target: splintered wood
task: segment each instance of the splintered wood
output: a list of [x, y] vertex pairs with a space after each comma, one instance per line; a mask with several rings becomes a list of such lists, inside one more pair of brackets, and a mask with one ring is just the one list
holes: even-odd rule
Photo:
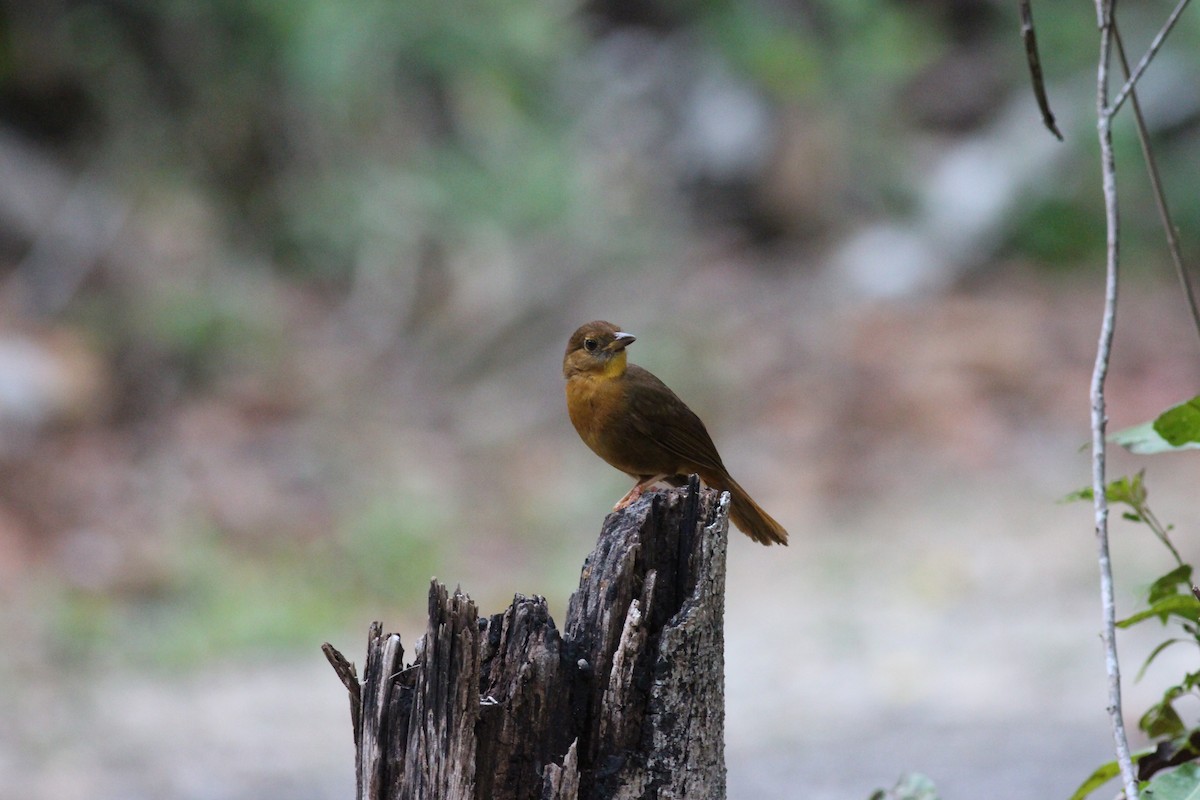
[[587, 558], [560, 634], [542, 597], [517, 595], [509, 609], [482, 620], [469, 597], [435, 582], [430, 588], [428, 629], [416, 645], [413, 663], [404, 666], [400, 637], [372, 624], [361, 683], [347, 660], [327, 644], [324, 650], [350, 692], [356, 756], [358, 800], [718, 800], [725, 797], [723, 613], [729, 497], [701, 489], [695, 477], [686, 487], [650, 495], [607, 518], [595, 549]]

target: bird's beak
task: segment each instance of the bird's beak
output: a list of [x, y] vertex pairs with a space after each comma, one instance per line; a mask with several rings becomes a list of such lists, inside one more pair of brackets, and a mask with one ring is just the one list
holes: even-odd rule
[[636, 336], [625, 332], [618, 332], [614, 334], [614, 340], [611, 345], [612, 352], [619, 352], [623, 350], [629, 345], [636, 341]]

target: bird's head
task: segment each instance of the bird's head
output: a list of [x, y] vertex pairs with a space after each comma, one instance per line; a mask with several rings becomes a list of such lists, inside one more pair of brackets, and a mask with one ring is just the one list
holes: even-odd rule
[[625, 372], [627, 362], [625, 348], [636, 340], [634, 336], [605, 321], [593, 321], [578, 328], [569, 339], [564, 357], [563, 366], [564, 377], [568, 378], [578, 374], [598, 374], [607, 377], [617, 377]]

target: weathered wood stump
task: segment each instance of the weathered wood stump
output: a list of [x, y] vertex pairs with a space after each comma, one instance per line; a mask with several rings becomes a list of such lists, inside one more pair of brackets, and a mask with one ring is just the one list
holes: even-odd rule
[[695, 476], [687, 487], [647, 495], [627, 509], [608, 515], [595, 549], [586, 560], [561, 634], [550, 617], [544, 598], [517, 595], [507, 611], [479, 620], [474, 603], [459, 590], [452, 594], [435, 580], [429, 592], [429, 629], [416, 645], [413, 663], [404, 667], [400, 637], [372, 624], [362, 682], [351, 664], [327, 643], [323, 648], [350, 693], [359, 800], [589, 800], [714, 799], [725, 798], [723, 613], [729, 496], [701, 489]]

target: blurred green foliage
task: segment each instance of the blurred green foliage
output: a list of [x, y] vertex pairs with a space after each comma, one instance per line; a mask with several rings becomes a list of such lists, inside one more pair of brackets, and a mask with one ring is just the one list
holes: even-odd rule
[[367, 596], [390, 599], [404, 607], [419, 607], [428, 590], [430, 576], [436, 572], [441, 553], [437, 532], [445, 530], [447, 522], [436, 506], [416, 500], [392, 500], [370, 502], [348, 525], [337, 552], [344, 579], [343, 584], [353, 586]]
[[135, 321], [150, 340], [157, 341], [177, 372], [191, 385], [203, 385], [240, 359], [252, 358], [255, 353], [262, 359], [270, 348], [270, 329], [258, 306], [249, 307], [250, 297], [233, 292], [198, 292], [193, 295], [169, 295], [160, 303], [144, 309], [143, 319]]
[[[181, 172], [195, 177], [229, 202], [231, 228], [270, 236], [285, 268], [343, 270], [353, 261], [353, 245], [369, 233], [414, 238], [431, 228], [440, 233], [481, 217], [515, 228], [552, 224], [571, 205], [574, 154], [565, 135], [573, 110], [562, 79], [586, 46], [588, 21], [576, 3], [528, 0], [499, 4], [421, 0], [343, 4], [325, 1], [97, 2], [62, 5], [10, 3], [0, 11], [8, 34], [0, 43], [0, 88], [11, 100], [37, 93], [46, 81], [69, 89], [78, 107], [56, 109], [80, 152], [102, 142], [116, 159], [139, 164], [138, 179]], [[777, 97], [786, 101], [814, 93], [854, 103], [847, 86], [877, 92], [895, 84], [937, 52], [937, 29], [924, 23], [921, 10], [877, 0], [814, 5], [815, 26], [763, 3], [708, 2], [675, 9], [685, 27]], [[828, 88], [829, 76], [840, 74], [839, 88]]]
[[271, 242], [279, 267], [334, 275], [352, 262], [354, 245], [370, 233], [415, 238], [427, 226], [452, 225], [480, 214], [506, 222], [542, 224], [564, 205], [564, 154], [553, 82], [579, 35], [567, 5], [525, 0], [500, 5], [474, 2], [362, 2], [347, 5], [320, 0], [190, 2], [96, 2], [0, 6], [1, 112], [39, 138], [67, 140], [81, 159], [104, 158], [136, 168], [121, 171], [134, 182], [177, 176], [198, 182], [227, 205], [232, 234]]
[[190, 531], [172, 549], [172, 562], [159, 587], [115, 594], [47, 584], [42, 591], [49, 636], [64, 664], [84, 664], [101, 656], [110, 661], [177, 668], [230, 654], [310, 646], [313, 641], [341, 634], [359, 624], [366, 613], [385, 618], [394, 626], [399, 609], [419, 610], [442, 554], [424, 517], [414, 507], [376, 504], [338, 538], [305, 542], [280, 541], [258, 549], [230, 545], [215, 529]]
[[1086, 197], [1073, 198], [1052, 196], [1030, 204], [1022, 210], [1014, 225], [1012, 240], [1016, 249], [1039, 264], [1054, 268], [1072, 269], [1083, 263], [1094, 260], [1104, 253], [1103, 205], [1099, 198], [1089, 204]]
[[[558, 231], [570, 242], [598, 248], [621, 237], [593, 238], [570, 228], [573, 219], [598, 217], [589, 202], [576, 122], [589, 100], [587, 54], [608, 6], [568, 0], [520, 0], [497, 5], [469, 0], [335, 3], [328, 0], [214, 0], [208, 3], [93, 0], [62, 3], [0, 1], [0, 119], [63, 148], [84, 163], [102, 159], [131, 184], [180, 180], [198, 185], [219, 203], [230, 242], [253, 251], [265, 248], [269, 263], [286, 274], [345, 281], [368, 242], [398, 269], [408, 269], [423, 242], [469, 238], [479, 227], [497, 227], [518, 236], [534, 231]], [[871, 161], [853, 180], [881, 182], [854, 191], [886, 198], [895, 194], [896, 117], [904, 84], [956, 45], [1006, 54], [1004, 84], [1024, 92], [1027, 82], [1012, 19], [987, 2], [901, 3], [890, 0], [815, 1], [793, 4], [723, 0], [661, 0], [641, 12], [660, 21], [660, 36], [683, 32], [696, 48], [713, 53], [781, 106], [801, 104], [854, 126], [850, 151]], [[1055, 82], [1086, 76], [1093, 68], [1095, 32], [1089, 8], [1035, 8], [1044, 66], [1056, 101]], [[1040, 259], [1078, 255], [1064, 244], [1075, 230], [1049, 235], [1019, 224], [1014, 239], [1018, 251]], [[1070, 225], [1092, 211], [1090, 182], [1046, 201], [1056, 220]], [[1131, 54], [1167, 8], [1153, 3], [1124, 10]], [[1200, 200], [1179, 189], [1178, 223], [1186, 231], [1200, 230]], [[1162, 158], [1194, 177], [1195, 167], [1164, 142]], [[1175, 39], [1200, 39], [1200, 23], [1185, 15]]]

